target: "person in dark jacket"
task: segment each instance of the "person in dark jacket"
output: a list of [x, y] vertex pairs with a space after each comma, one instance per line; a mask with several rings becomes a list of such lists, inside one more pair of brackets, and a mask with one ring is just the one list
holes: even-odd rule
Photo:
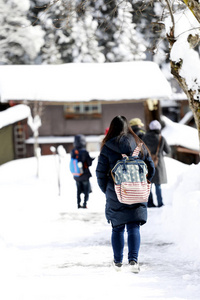
[[141, 139], [143, 139], [144, 133], [145, 135], [145, 130], [142, 128], [144, 125], [141, 120], [140, 118], [134, 118], [129, 121], [129, 126], [130, 124], [131, 128], [137, 136]]
[[[82, 163], [83, 173], [82, 175], [78, 177], [74, 176], [75, 182], [76, 180], [77, 192], [77, 202], [78, 208], [87, 208], [87, 202], [89, 198], [89, 193], [91, 192], [91, 188], [89, 178], [92, 176], [90, 171], [89, 168], [92, 164], [93, 158], [91, 158], [87, 150], [86, 149], [86, 141], [84, 135], [79, 134], [75, 136], [74, 145], [74, 149], [72, 149], [71, 153], [71, 157], [75, 159], [78, 154], [78, 161]], [[84, 195], [84, 202], [82, 207], [81, 205], [81, 193], [85, 194]]]
[[140, 225], [146, 224], [147, 218], [147, 203], [141, 203], [129, 205], [120, 203], [117, 198], [114, 187], [114, 183], [111, 174], [111, 169], [115, 166], [116, 162], [122, 158], [122, 154], [131, 155], [138, 144], [142, 143], [142, 148], [139, 157], [144, 160], [148, 168], [148, 176], [147, 178], [150, 182], [154, 174], [154, 165], [150, 155], [145, 145], [132, 130], [129, 125], [127, 119], [123, 116], [116, 116], [111, 122], [107, 135], [103, 139], [100, 153], [96, 170], [97, 181], [100, 188], [106, 197], [106, 217], [108, 221], [112, 226], [112, 238], [111, 238], [114, 257], [113, 265], [116, 270], [121, 270], [123, 260], [124, 236], [125, 227], [127, 228], [128, 236], [128, 260], [133, 272], [138, 273], [139, 271], [138, 256], [140, 245]]
[[[159, 121], [155, 120], [154, 120], [150, 122], [149, 127], [149, 131], [144, 135], [143, 140], [149, 149], [152, 154], [155, 154], [159, 143], [159, 138], [161, 138], [160, 143], [158, 154], [158, 164], [155, 170], [155, 174], [152, 180], [152, 184], [155, 184], [155, 189], [157, 198], [158, 206], [159, 207], [163, 206], [163, 200], [162, 195], [161, 184], [167, 183], [167, 177], [166, 168], [164, 160], [164, 153], [169, 154], [171, 151], [171, 149], [164, 137], [161, 134], [161, 125]], [[148, 207], [156, 207], [156, 206], [153, 201], [153, 196], [151, 191], [149, 196], [148, 203]]]

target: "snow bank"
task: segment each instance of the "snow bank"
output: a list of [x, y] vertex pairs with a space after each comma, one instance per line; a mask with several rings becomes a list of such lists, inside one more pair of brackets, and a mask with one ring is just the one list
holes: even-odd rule
[[164, 236], [169, 242], [173, 242], [179, 248], [180, 256], [184, 259], [188, 258], [199, 263], [200, 259], [199, 253], [200, 251], [200, 241], [199, 237], [200, 227], [200, 180], [199, 182], [200, 174], [200, 163], [197, 165], [186, 165], [167, 157], [165, 158], [168, 177], [169, 181], [167, 185], [163, 185], [163, 193], [165, 206], [161, 212], [162, 216], [161, 221], [160, 237]]
[[200, 227], [200, 172], [200, 164], [196, 165], [192, 165], [184, 172], [179, 176], [179, 180], [175, 189], [174, 188], [173, 203], [173, 208], [174, 230], [174, 235], [175, 241], [179, 244], [182, 251], [184, 252], [185, 256], [192, 256], [193, 259], [199, 261], [200, 259], [199, 255], [200, 251], [200, 241], [199, 237]]
[[23, 120], [27, 118], [31, 115], [30, 107], [27, 107], [29, 106], [23, 104], [19, 104], [19, 105], [14, 106], [7, 109], [1, 112], [0, 113], [0, 128], [7, 126], [21, 120]]

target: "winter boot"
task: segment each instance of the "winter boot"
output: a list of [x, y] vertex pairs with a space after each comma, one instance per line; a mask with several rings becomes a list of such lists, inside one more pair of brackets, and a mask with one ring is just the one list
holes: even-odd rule
[[139, 264], [135, 261], [129, 261], [129, 264], [131, 272], [135, 273], [139, 273], [140, 269]]
[[82, 209], [83, 208], [87, 208], [87, 203], [84, 202]]
[[123, 266], [123, 264], [121, 263], [116, 263], [114, 260], [112, 264], [114, 268], [116, 271], [121, 271]]

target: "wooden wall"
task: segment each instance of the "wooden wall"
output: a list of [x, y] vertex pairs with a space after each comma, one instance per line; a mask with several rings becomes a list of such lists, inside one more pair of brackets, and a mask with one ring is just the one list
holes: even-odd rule
[[123, 115], [129, 120], [136, 117], [140, 118], [145, 123], [145, 117], [144, 106], [143, 102], [136, 102], [132, 103], [128, 102], [126, 103], [102, 104], [102, 114], [101, 118], [97, 118], [73, 119], [67, 120], [64, 115], [64, 110], [63, 105], [46, 105], [43, 110], [42, 117], [42, 125], [39, 130], [39, 136], [67, 136], [79, 134], [90, 135], [99, 135], [104, 134], [105, 130], [109, 125], [112, 119], [117, 115]]

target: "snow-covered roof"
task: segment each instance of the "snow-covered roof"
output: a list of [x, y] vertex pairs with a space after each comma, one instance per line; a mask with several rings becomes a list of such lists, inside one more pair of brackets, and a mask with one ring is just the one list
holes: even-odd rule
[[162, 131], [162, 134], [166, 139], [169, 145], [174, 146], [179, 146], [187, 148], [195, 151], [199, 151], [199, 145], [198, 130], [192, 127], [178, 123], [172, 121], [166, 117], [162, 115], [162, 121], [164, 121], [165, 125], [165, 126]]
[[0, 113], [0, 129], [4, 127], [19, 121], [22, 120], [23, 120], [29, 117], [31, 113], [30, 109], [27, 105], [21, 104], [14, 106], [7, 109], [1, 112]]
[[79, 101], [102, 100], [127, 100], [136, 99], [155, 98], [159, 99], [163, 98], [170, 97], [171, 93], [171, 87], [156, 63], [148, 61], [137, 61], [133, 62], [101, 63], [74, 63], [59, 65], [0, 65], [0, 88], [1, 102], [5, 102], [9, 100], [24, 100], [57, 101]]
[[194, 116], [192, 111], [188, 111], [184, 116], [179, 122], [181, 124], [187, 124], [187, 122], [190, 122], [194, 117]]

